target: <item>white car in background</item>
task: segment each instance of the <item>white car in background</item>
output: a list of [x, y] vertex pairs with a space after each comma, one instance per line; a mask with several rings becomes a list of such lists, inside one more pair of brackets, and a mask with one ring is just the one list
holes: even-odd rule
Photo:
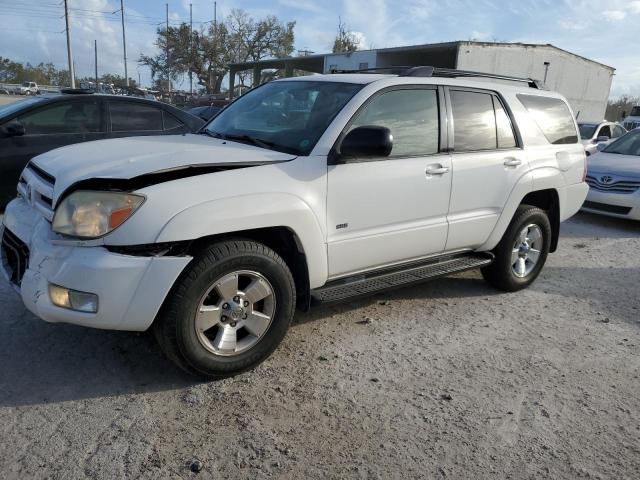
[[39, 93], [39, 89], [37, 83], [33, 82], [23, 82], [16, 90], [16, 94], [23, 95], [36, 95]]
[[580, 122], [578, 123], [582, 145], [584, 145], [587, 156], [597, 152], [597, 148], [599, 144], [608, 144], [625, 134], [626, 130], [617, 123], [604, 121], [605, 122]]
[[590, 187], [587, 199], [582, 209], [590, 212], [628, 219], [640, 220], [640, 129], [635, 129], [604, 148], [600, 147], [601, 151], [589, 157], [588, 162], [588, 171], [586, 180]]

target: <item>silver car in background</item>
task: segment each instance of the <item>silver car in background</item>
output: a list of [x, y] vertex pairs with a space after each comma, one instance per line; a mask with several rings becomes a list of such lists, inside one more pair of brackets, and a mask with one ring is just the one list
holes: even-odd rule
[[599, 147], [600, 151], [590, 156], [588, 160], [588, 168], [586, 180], [590, 188], [582, 210], [605, 215], [636, 220], [640, 220], [640, 128], [628, 133], [605, 147]]
[[603, 143], [608, 144], [625, 134], [628, 131], [619, 124], [614, 122], [603, 121], [605, 122], [578, 122], [579, 129], [582, 143], [588, 156], [597, 152], [597, 145]]

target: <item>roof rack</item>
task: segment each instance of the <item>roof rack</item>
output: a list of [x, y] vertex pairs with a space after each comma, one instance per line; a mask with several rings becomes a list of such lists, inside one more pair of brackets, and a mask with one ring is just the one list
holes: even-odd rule
[[61, 90], [60, 88], [60, 93], [65, 94], [91, 94], [95, 93], [93, 89], [83, 88], [62, 88]]
[[449, 78], [468, 77], [487, 78], [514, 82], [525, 83], [531, 88], [542, 90], [547, 90], [546, 86], [542, 81], [530, 78], [526, 78], [494, 74], [483, 72], [470, 71], [435, 67], [431, 66], [416, 66], [412, 67], [406, 66], [394, 66], [390, 67], [381, 67], [353, 70], [332, 70], [331, 73], [367, 73], [379, 71], [391, 73], [404, 77], [444, 77]]

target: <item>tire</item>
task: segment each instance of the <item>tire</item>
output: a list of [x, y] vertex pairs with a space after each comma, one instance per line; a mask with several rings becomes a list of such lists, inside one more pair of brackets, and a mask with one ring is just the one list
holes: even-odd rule
[[278, 254], [263, 244], [248, 240], [239, 239], [224, 241], [210, 245], [194, 258], [176, 282], [154, 324], [154, 332], [160, 346], [166, 355], [183, 370], [200, 377], [217, 378], [231, 376], [254, 367], [267, 358], [282, 341], [293, 318], [296, 303], [295, 284], [288, 266]]
[[537, 207], [526, 205], [520, 205], [517, 210], [502, 239], [493, 251], [495, 258], [494, 262], [490, 265], [481, 269], [484, 279], [493, 286], [501, 290], [512, 292], [520, 290], [527, 287], [536, 279], [545, 263], [549, 252], [552, 234], [549, 220], [545, 211]]

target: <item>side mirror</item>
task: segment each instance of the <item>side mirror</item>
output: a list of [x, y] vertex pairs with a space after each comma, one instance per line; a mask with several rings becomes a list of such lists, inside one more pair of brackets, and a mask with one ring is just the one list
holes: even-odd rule
[[393, 147], [393, 136], [388, 128], [380, 126], [364, 126], [353, 129], [345, 136], [339, 148], [340, 157], [345, 158], [362, 158], [385, 157], [389, 156]]
[[26, 131], [24, 125], [17, 121], [15, 121], [8, 124], [2, 128], [4, 135], [8, 137], [21, 136], [25, 135]]
[[598, 143], [596, 147], [597, 151], [603, 151], [608, 145], [605, 143]]
[[611, 139], [610, 138], [609, 136], [600, 136], [596, 138], [596, 143], [607, 142]]

